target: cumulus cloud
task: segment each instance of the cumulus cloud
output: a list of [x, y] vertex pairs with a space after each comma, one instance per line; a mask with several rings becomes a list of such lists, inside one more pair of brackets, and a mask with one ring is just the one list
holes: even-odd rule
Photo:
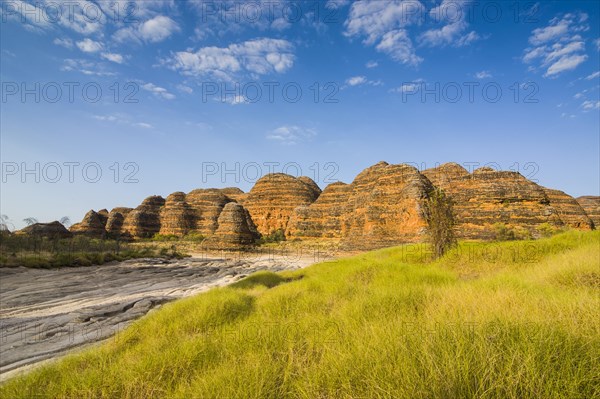
[[222, 80], [230, 80], [236, 75], [241, 74], [264, 75], [272, 73], [284, 73], [292, 67], [295, 59], [293, 52], [293, 46], [290, 42], [280, 39], [261, 38], [247, 41], [237, 44], [232, 44], [227, 47], [203, 47], [196, 51], [183, 51], [174, 53], [170, 58], [164, 61], [170, 68], [189, 76], [210, 76]]
[[129, 27], [118, 30], [113, 36], [114, 39], [119, 42], [125, 42], [129, 41], [139, 43], [144, 42], [157, 43], [165, 40], [173, 34], [181, 30], [179, 26], [173, 19], [163, 15], [158, 15], [142, 23], [135, 27]]
[[344, 34], [348, 37], [362, 37], [364, 45], [373, 46], [379, 51], [388, 54], [395, 60], [401, 63], [415, 66], [422, 62], [422, 58], [416, 55], [412, 42], [407, 32], [406, 28], [411, 25], [417, 24], [419, 20], [419, 14], [423, 12], [424, 6], [418, 1], [402, 1], [398, 0], [386, 1], [366, 1], [354, 2], [351, 7], [348, 18], [345, 23], [345, 30]]
[[585, 111], [596, 110], [600, 110], [600, 101], [592, 101], [586, 100], [588, 101], [584, 101], [581, 106], [584, 110]]
[[85, 60], [79, 59], [65, 59], [60, 69], [61, 71], [72, 72], [78, 72], [90, 76], [112, 76], [117, 75], [113, 72], [109, 71], [105, 65], [101, 63], [97, 63]]
[[175, 99], [176, 97], [175, 95], [171, 93], [166, 89], [158, 86], [152, 83], [143, 83], [141, 86], [142, 89], [152, 93], [153, 94], [158, 97], [161, 98], [169, 100]]
[[350, 78], [348, 78], [345, 82], [345, 86], [342, 88], [351, 87], [365, 85], [378, 86], [383, 84], [380, 80], [375, 81], [369, 80], [364, 76], [355, 76]]
[[443, 24], [443, 26], [430, 29], [421, 34], [419, 37], [421, 44], [433, 47], [450, 45], [456, 47], [460, 47], [465, 46], [482, 38], [474, 31], [467, 32], [469, 25], [466, 19], [468, 12], [465, 8], [472, 2], [469, 0], [444, 0], [436, 7], [432, 8], [429, 12], [429, 16], [435, 21]]
[[370, 68], [369, 69], [378, 67], [378, 62], [374, 61], [369, 61], [365, 64], [366, 68]]
[[529, 64], [540, 63], [537, 68], [534, 64], [530, 69], [534, 70], [538, 68], [545, 69], [544, 77], [555, 77], [564, 72], [576, 69], [579, 65], [586, 61], [589, 57], [585, 53], [585, 43], [580, 33], [589, 29], [585, 22], [587, 19], [587, 14], [579, 13], [571, 13], [560, 17], [553, 18], [546, 27], [534, 29], [529, 38], [529, 42], [532, 46], [525, 49], [522, 59], [523, 62]]
[[101, 52], [101, 57], [105, 59], [118, 64], [122, 64], [124, 62], [124, 58], [123, 55], [117, 53], [113, 53], [103, 52], [102, 54]]
[[346, 80], [346, 84], [347, 84], [350, 86], [354, 86], [361, 85], [367, 82], [367, 80], [365, 76], [354, 76], [356, 77], [352, 77]]
[[416, 79], [416, 80], [409, 82], [405, 82], [400, 86], [396, 88], [391, 89], [390, 92], [395, 93], [415, 93], [422, 87], [426, 80], [422, 79]]
[[77, 47], [82, 51], [88, 53], [93, 53], [101, 51], [103, 47], [102, 43], [92, 40], [88, 38], [85, 38], [84, 40], [76, 42]]
[[301, 127], [294, 125], [285, 125], [280, 127], [279, 127], [268, 133], [266, 137], [267, 139], [279, 142], [284, 145], [295, 145], [301, 142], [308, 141], [315, 137], [318, 133], [313, 129]]
[[72, 40], [68, 38], [62, 38], [64, 39], [58, 38], [57, 38], [53, 40], [53, 44], [57, 45], [70, 49], [74, 47], [74, 44]]
[[484, 79], [491, 78], [493, 77], [491, 73], [488, 71], [483, 70], [485, 71], [476, 72], [475, 77], [478, 79]]

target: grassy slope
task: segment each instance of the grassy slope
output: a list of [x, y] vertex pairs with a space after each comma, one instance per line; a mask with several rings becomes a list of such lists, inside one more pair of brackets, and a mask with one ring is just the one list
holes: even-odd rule
[[262, 271], [234, 285], [169, 304], [144, 318], [100, 348], [70, 357], [0, 387], [0, 397], [30, 397], [32, 391], [53, 398], [243, 398], [247, 397], [360, 398], [600, 398], [600, 296], [600, 231], [584, 233], [570, 232], [539, 241], [493, 244], [467, 243], [437, 263], [423, 263], [422, 246], [389, 248], [280, 275]]

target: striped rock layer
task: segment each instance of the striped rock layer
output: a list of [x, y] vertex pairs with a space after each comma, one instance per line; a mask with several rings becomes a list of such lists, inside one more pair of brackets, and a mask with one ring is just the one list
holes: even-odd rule
[[548, 225], [588, 230], [600, 224], [600, 197], [581, 197], [577, 200], [561, 191], [545, 188], [515, 172], [481, 168], [471, 173], [458, 164], [450, 163], [422, 171], [406, 164], [394, 165], [381, 162], [364, 170], [349, 184], [338, 182], [328, 185], [322, 192], [316, 183], [308, 177], [295, 177], [280, 173], [270, 174], [260, 178], [248, 193], [232, 187], [221, 189], [197, 189], [188, 193], [176, 192], [164, 198], [157, 196], [148, 197], [137, 208], [115, 208], [110, 211], [88, 212], [82, 221], [71, 228], [71, 232], [98, 237], [146, 238], [158, 234], [182, 236], [195, 233], [204, 236], [207, 247], [233, 248], [253, 245], [259, 237], [282, 231], [288, 239], [334, 239], [349, 249], [370, 249], [423, 240], [426, 232], [424, 204], [435, 188], [442, 188], [453, 201], [459, 237], [469, 239], [495, 239], [495, 225], [500, 223], [512, 228], [525, 231], [535, 237]]

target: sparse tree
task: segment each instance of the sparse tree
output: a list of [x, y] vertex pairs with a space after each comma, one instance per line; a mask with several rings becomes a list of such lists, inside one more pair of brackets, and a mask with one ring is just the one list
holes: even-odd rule
[[10, 222], [9, 223], [10, 218], [6, 215], [0, 215], [0, 231], [5, 232], [10, 232], [9, 226]]
[[427, 230], [428, 238], [433, 250], [433, 254], [436, 259], [444, 255], [450, 249], [457, 244], [454, 230], [455, 224], [455, 219], [453, 209], [453, 202], [445, 193], [442, 189], [437, 188], [431, 192], [424, 206], [425, 216], [427, 223]]
[[65, 216], [60, 219], [60, 223], [64, 225], [67, 229], [71, 224], [71, 222], [69, 217], [67, 216]]
[[36, 218], [32, 217], [28, 217], [28, 218], [23, 219], [23, 223], [24, 221], [27, 225], [28, 226], [32, 225], [39, 222], [38, 221]]

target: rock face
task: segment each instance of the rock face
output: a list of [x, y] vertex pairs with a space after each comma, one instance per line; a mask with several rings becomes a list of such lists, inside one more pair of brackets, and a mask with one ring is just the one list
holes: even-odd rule
[[344, 248], [365, 249], [378, 248], [405, 242], [412, 242], [421, 240], [425, 231], [425, 221], [423, 213], [423, 203], [433, 188], [429, 180], [419, 173], [416, 168], [405, 165], [391, 165], [381, 162], [360, 173], [351, 184], [335, 183], [328, 186], [314, 203], [307, 206], [297, 207], [289, 223], [288, 234], [295, 237], [330, 238], [340, 238]]
[[227, 196], [219, 189], [198, 189], [192, 191], [186, 195], [186, 201], [190, 206], [192, 213], [192, 230], [207, 237], [215, 233], [218, 226], [218, 218], [225, 205], [233, 200]]
[[301, 238], [341, 238], [343, 218], [346, 212], [346, 206], [353, 186], [340, 182], [329, 184], [315, 202], [310, 205], [297, 207], [291, 217], [289, 222], [287, 231], [289, 235]]
[[345, 247], [358, 249], [377, 248], [405, 242], [422, 241], [426, 225], [423, 213], [423, 204], [433, 188], [429, 180], [422, 175], [416, 168], [406, 165], [391, 165], [381, 162], [360, 173], [351, 184], [352, 188], [347, 204], [342, 226], [342, 241]]
[[548, 198], [549, 202], [552, 207], [556, 217], [553, 221], [556, 225], [560, 225], [573, 228], [580, 229], [589, 230], [593, 228], [594, 224], [582, 206], [574, 198], [559, 190], [544, 188], [544, 192]]
[[192, 230], [194, 223], [194, 216], [193, 211], [187, 203], [185, 193], [181, 192], [175, 192], [168, 196], [163, 207], [160, 212], [160, 228], [159, 233], [165, 235], [173, 235], [182, 236], [187, 234]]
[[280, 229], [285, 231], [295, 208], [313, 203], [319, 196], [320, 190], [314, 181], [307, 177], [298, 178], [282, 173], [274, 173], [265, 176], [258, 180], [244, 201], [244, 205], [261, 234], [267, 235]]
[[218, 221], [218, 227], [215, 233], [204, 242], [204, 246], [208, 248], [216, 248], [223, 249], [244, 247], [254, 245], [259, 235], [246, 209], [239, 204], [232, 202], [228, 202], [225, 206], [219, 216]]
[[477, 239], [495, 239], [494, 224], [501, 223], [511, 227], [526, 230], [533, 235], [537, 235], [537, 227], [545, 222], [557, 226], [567, 226], [576, 228], [591, 229], [591, 224], [584, 212], [573, 204], [572, 198], [561, 192], [546, 189], [527, 179], [518, 173], [509, 171], [496, 171], [490, 168], [480, 168], [471, 173], [457, 164], [446, 164], [422, 172], [434, 185], [443, 189], [454, 200], [454, 209], [457, 222], [457, 235], [462, 238]]
[[128, 214], [123, 223], [123, 235], [138, 238], [150, 238], [160, 231], [160, 214], [161, 208], [165, 203], [165, 199], [159, 196], [152, 196], [147, 198], [136, 208]]
[[241, 204], [243, 204], [244, 201], [247, 196], [247, 193], [245, 193], [240, 189], [236, 187], [227, 187], [229, 188], [220, 189], [221, 192], [232, 200]]
[[169, 195], [166, 200], [159, 196], [148, 197], [136, 208], [115, 208], [109, 212], [105, 210], [88, 212], [82, 222], [72, 226], [72, 232], [97, 237], [149, 238], [157, 233], [181, 236], [192, 233], [203, 235], [207, 246], [217, 248], [232, 248], [253, 245], [260, 236], [282, 230], [288, 238], [311, 239], [331, 239], [349, 249], [370, 249], [423, 240], [426, 232], [426, 221], [423, 213], [424, 203], [436, 187], [443, 188], [453, 200], [459, 238], [471, 239], [496, 239], [495, 224], [500, 223], [526, 235], [537, 236], [542, 233], [542, 224], [589, 230], [595, 225], [588, 214], [600, 225], [600, 197], [582, 197], [576, 200], [563, 192], [543, 187], [514, 172], [480, 168], [471, 173], [458, 164], [450, 163], [420, 172], [414, 167], [402, 164], [396, 166], [381, 162], [364, 170], [349, 184], [338, 182], [330, 185], [322, 192], [316, 183], [308, 177], [295, 177], [281, 173], [269, 174], [258, 180], [248, 194], [235, 187], [220, 189], [197, 189], [188, 193], [176, 192]]
[[600, 196], [583, 196], [576, 199], [581, 206], [587, 214], [594, 224], [596, 229], [600, 229]]
[[51, 239], [58, 238], [68, 238], [72, 237], [72, 233], [68, 230], [58, 221], [56, 221], [49, 223], [36, 223], [26, 227], [14, 233], [20, 235], [27, 235], [41, 237], [46, 237]]
[[80, 234], [88, 236], [94, 238], [102, 238], [106, 236], [105, 226], [108, 218], [108, 214], [103, 213], [101, 214], [91, 210], [86, 213], [86, 214], [81, 222], [71, 226], [70, 231], [75, 234]]

